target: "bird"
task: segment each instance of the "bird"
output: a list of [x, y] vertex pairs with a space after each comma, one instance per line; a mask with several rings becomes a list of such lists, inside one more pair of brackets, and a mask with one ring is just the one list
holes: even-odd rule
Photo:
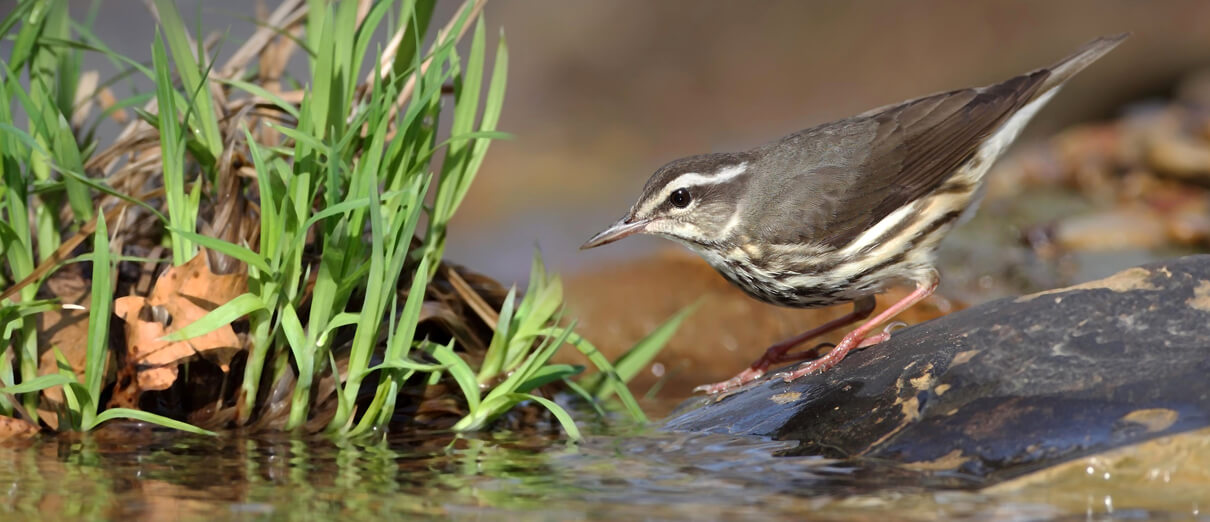
[[[1129, 33], [1096, 38], [1053, 65], [991, 85], [938, 93], [870, 110], [855, 116], [807, 128], [745, 151], [700, 154], [671, 161], [655, 171], [626, 215], [582, 244], [581, 250], [598, 247], [637, 234], [657, 235], [680, 243], [703, 258], [722, 276], [759, 301], [787, 307], [812, 308], [852, 302], [852, 312], [769, 347], [762, 356], [732, 379], [696, 388], [711, 395], [729, 391], [761, 378], [772, 366], [809, 359], [815, 350], [791, 351], [815, 337], [864, 320], [826, 354], [780, 374], [786, 382], [834, 367], [851, 351], [886, 341], [897, 322], [877, 333], [874, 329], [934, 293], [941, 279], [935, 265], [935, 249], [951, 229], [974, 213], [982, 196], [985, 175], [1030, 120], [1068, 80], [1120, 44]], [[876, 294], [897, 283], [915, 284], [915, 290], [872, 318]]]

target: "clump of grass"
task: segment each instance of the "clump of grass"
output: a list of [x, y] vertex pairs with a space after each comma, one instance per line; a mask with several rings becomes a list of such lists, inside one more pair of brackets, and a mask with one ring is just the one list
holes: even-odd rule
[[[62, 429], [87, 430], [111, 418], [128, 417], [198, 432], [232, 426], [358, 434], [385, 427], [405, 416], [416, 422], [453, 414], [452, 430], [480, 430], [521, 403], [544, 406], [574, 439], [580, 435], [571, 416], [544, 391], [560, 382], [594, 403], [614, 393], [633, 417], [645, 418], [624, 383], [659, 350], [682, 313], [614, 366], [561, 320], [562, 287], [536, 257], [526, 292], [509, 291], [442, 261], [447, 228], [496, 138], [510, 58], [504, 36], [490, 51], [481, 0], [468, 0], [434, 33], [434, 0], [324, 2], [285, 0], [222, 65], [214, 49], [191, 35], [171, 0], [152, 2], [158, 25], [150, 67], [113, 52], [84, 25], [70, 20], [66, 0], [22, 1], [0, 24], [0, 35], [14, 41], [13, 53], [0, 66], [2, 91], [30, 120], [20, 127], [8, 103], [0, 104], [0, 223], [3, 353], [0, 357], [0, 415], [19, 416]], [[121, 274], [124, 267], [149, 279], [165, 267], [187, 267], [197, 256], [205, 256], [203, 277], [237, 277], [239, 294], [205, 306], [203, 316], [186, 321], [168, 304], [151, 301], [124, 317], [124, 332], [108, 332], [115, 298], [148, 290]], [[79, 365], [57, 347], [40, 344], [37, 318], [64, 305], [46, 283], [80, 263], [91, 265], [87, 336]], [[139, 73], [155, 81], [155, 90], [112, 102], [106, 85], [77, 93], [81, 52], [101, 53], [123, 68], [118, 77]], [[170, 365], [185, 368], [167, 393], [144, 383], [148, 344], [187, 351]], [[557, 349], [576, 346], [602, 371], [583, 384], [570, 380], [584, 368], [548, 362]], [[101, 119], [124, 114], [128, 107], [137, 115], [105, 149], [94, 133]], [[177, 398], [180, 408], [152, 412], [137, 407], [147, 395]], [[425, 393], [446, 383], [461, 392], [426, 410]], [[310, 75], [293, 81], [284, 72], [295, 54], [305, 62]], [[239, 347], [202, 345], [222, 331], [239, 340]], [[141, 327], [161, 328], [165, 335], [136, 337]], [[208, 362], [221, 349], [235, 348], [238, 354]], [[52, 388], [63, 392], [59, 405], [48, 397]], [[453, 111], [448, 129], [440, 124], [444, 112]], [[45, 364], [47, 352], [55, 353], [53, 369]], [[78, 252], [89, 238], [92, 251]]]

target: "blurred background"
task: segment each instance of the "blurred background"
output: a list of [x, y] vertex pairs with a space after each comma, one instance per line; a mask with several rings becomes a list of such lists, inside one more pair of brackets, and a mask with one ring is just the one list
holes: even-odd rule
[[1210, 2], [1060, 1], [943, 2], [661, 1], [504, 1], [489, 3], [488, 21], [504, 26], [513, 54], [513, 70], [502, 128], [517, 134], [517, 140], [497, 144], [457, 223], [450, 254], [505, 280], [524, 276], [533, 242], [538, 240], [550, 264], [565, 273], [649, 253], [666, 245], [656, 238], [633, 239], [588, 252], [577, 252], [578, 244], [625, 212], [649, 175], [664, 162], [690, 154], [745, 149], [802, 128], [852, 115], [870, 108], [942, 90], [992, 83], [1053, 62], [1095, 36], [1130, 31], [1134, 35], [1110, 56], [1083, 73], [1040, 114], [1022, 141], [1045, 136], [1073, 122], [1109, 117], [1126, 101], [1166, 94], [1185, 71], [1210, 62]]
[[[608, 351], [625, 348], [678, 309], [705, 296], [703, 304], [656, 367], [648, 383], [678, 372], [688, 384], [736, 373], [768, 343], [822, 320], [824, 316], [757, 305], [728, 287], [699, 260], [680, 253], [672, 243], [653, 238], [635, 238], [585, 253], [576, 249], [581, 242], [623, 214], [651, 172], [667, 161], [690, 154], [745, 149], [797, 130], [887, 104], [939, 91], [992, 83], [1052, 63], [1096, 36], [1130, 31], [1133, 37], [1071, 82], [1032, 123], [1010, 156], [1016, 156], [1075, 123], [1112, 120], [1140, 101], [1169, 99], [1190, 73], [1210, 63], [1210, 1], [996, 1], [848, 2], [676, 0], [491, 0], [486, 10], [489, 27], [503, 28], [510, 47], [511, 74], [501, 127], [516, 138], [496, 143], [452, 227], [447, 254], [451, 259], [506, 283], [524, 283], [535, 243], [552, 269], [568, 277], [569, 302], [589, 338]], [[932, 315], [1031, 285], [1001, 286], [994, 268], [981, 271], [980, 259], [1015, 262], [1021, 258], [1001, 255], [1024, 231], [992, 218], [991, 228], [1004, 233], [973, 247], [959, 239], [942, 252], [943, 297], [923, 306]], [[155, 26], [141, 2], [107, 0], [96, 14], [96, 33], [120, 53], [148, 57]], [[235, 41], [251, 32], [252, 2], [236, 0], [179, 1], [187, 25], [222, 31]], [[1104, 275], [1153, 256], [1117, 253], [1101, 257], [1095, 270], [1033, 286]], [[92, 55], [87, 61], [105, 74], [113, 68]], [[91, 1], [72, 0], [73, 11], [86, 12]], [[955, 235], [982, 230], [977, 222]], [[15, 2], [0, 0], [0, 12]], [[1029, 190], [1012, 197], [1030, 199]]]
[[[569, 273], [651, 253], [665, 246], [661, 239], [636, 238], [587, 253], [576, 247], [627, 209], [650, 173], [669, 160], [691, 154], [747, 148], [797, 130], [928, 93], [995, 82], [1057, 60], [1097, 35], [1130, 31], [1134, 35], [1112, 55], [1080, 75], [1037, 118], [1021, 141], [1047, 135], [1070, 123], [1112, 116], [1124, 102], [1168, 93], [1183, 73], [1210, 62], [1210, 3], [1195, 0], [1158, 2], [1116, 1], [842, 2], [783, 0], [740, 2], [716, 0], [491, 0], [486, 9], [488, 24], [504, 30], [512, 53], [509, 90], [501, 127], [517, 137], [496, 144], [455, 223], [449, 246], [449, 256], [508, 283], [525, 279], [535, 242], [554, 269]], [[95, 33], [119, 52], [149, 57], [155, 24], [140, 1], [103, 0], [97, 14]], [[221, 32], [236, 42], [252, 31], [253, 2], [238, 0], [178, 0], [187, 24]], [[91, 0], [72, 0], [72, 12], [87, 13]], [[112, 69], [96, 55], [86, 57], [103, 72]], [[453, 1], [438, 6], [453, 10]]]

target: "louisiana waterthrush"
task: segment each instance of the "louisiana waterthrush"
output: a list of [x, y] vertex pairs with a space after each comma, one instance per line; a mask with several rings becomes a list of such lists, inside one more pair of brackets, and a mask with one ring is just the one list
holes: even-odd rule
[[828, 353], [783, 375], [787, 381], [834, 366], [851, 350], [889, 339], [889, 329], [875, 334], [873, 329], [934, 292], [940, 279], [933, 265], [935, 248], [948, 231], [977, 207], [985, 174], [1027, 123], [1066, 81], [1119, 44], [1127, 34], [1096, 39], [1059, 63], [993, 85], [936, 94], [872, 110], [850, 118], [809, 128], [744, 152], [704, 154], [675, 160], [656, 170], [625, 217], [585, 242], [582, 249], [603, 245], [637, 233], [654, 234], [678, 241], [700, 255], [727, 279], [758, 300], [785, 306], [806, 308], [853, 302], [851, 313], [772, 346], [749, 368], [730, 380], [697, 388], [714, 394], [760, 378], [772, 365], [806, 358], [789, 350], [815, 337], [868, 317], [874, 311], [874, 295], [896, 281], [915, 282], [916, 290], [849, 333]]

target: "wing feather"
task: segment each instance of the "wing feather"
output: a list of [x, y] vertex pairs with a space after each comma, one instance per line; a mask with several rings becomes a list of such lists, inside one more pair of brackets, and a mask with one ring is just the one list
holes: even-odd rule
[[871, 110], [855, 117], [809, 128], [753, 150], [752, 158], [760, 158], [760, 171], [785, 173], [777, 178], [761, 180], [758, 193], [750, 194], [752, 203], [746, 210], [747, 235], [768, 244], [812, 244], [823, 247], [841, 248], [900, 207], [937, 189], [976, 153], [985, 140], [1026, 104], [1057, 87], [1119, 44], [1127, 35], [1123, 34], [1095, 39], [1056, 64], [991, 86], [941, 93]]
[[786, 146], [797, 153], [773, 159], [794, 174], [789, 181], [799, 189], [785, 194], [800, 195], [804, 200], [798, 209], [777, 217], [796, 221], [782, 225], [770, 223], [764, 231], [777, 237], [764, 237], [776, 243], [810, 242], [833, 247], [843, 246], [899, 207], [936, 189], [976, 152], [981, 143], [1018, 109], [1033, 99], [1037, 88], [1045, 80], [1046, 72], [1040, 71], [982, 89], [967, 89], [938, 94], [802, 131], [770, 147]]

